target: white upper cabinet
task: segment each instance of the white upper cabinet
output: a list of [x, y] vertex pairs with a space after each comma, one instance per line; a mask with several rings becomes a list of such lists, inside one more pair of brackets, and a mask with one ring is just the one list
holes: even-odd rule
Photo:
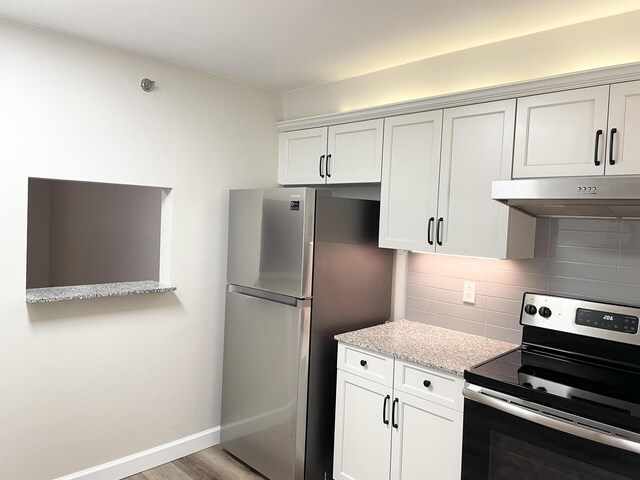
[[385, 119], [384, 134], [383, 169], [381, 191], [381, 204], [379, 245], [383, 247], [431, 252], [435, 251], [435, 221], [437, 209], [442, 123], [442, 110], [394, 117]]
[[605, 171], [606, 136], [609, 95], [609, 86], [596, 87], [518, 98], [513, 170], [513, 178], [573, 176], [603, 175]]
[[383, 131], [383, 119], [373, 120], [319, 128], [281, 133], [279, 139], [279, 163], [278, 182], [283, 185], [362, 183], [380, 183], [381, 175]]
[[278, 180], [280, 184], [304, 184], [325, 183], [321, 176], [326, 155], [327, 143], [327, 127], [280, 133], [279, 138], [279, 163]]
[[607, 159], [605, 169], [606, 175], [640, 174], [640, 81], [632, 82], [611, 85], [609, 110]]
[[533, 256], [534, 244], [535, 219], [492, 200], [491, 195], [492, 181], [510, 179], [511, 173], [515, 112], [515, 99], [390, 118], [385, 120], [385, 140], [381, 197], [380, 246], [417, 251], [495, 258], [529, 258]]
[[328, 148], [326, 162], [326, 169], [327, 183], [339, 184], [344, 183], [379, 183], [381, 179], [382, 151], [383, 141], [383, 119], [332, 126], [328, 128]]
[[510, 178], [511, 170], [515, 108], [515, 99], [449, 109], [444, 111], [442, 153], [439, 190], [438, 215], [436, 223], [437, 252], [441, 253], [496, 258], [524, 258], [533, 256], [535, 224], [535, 219], [501, 204], [491, 199], [491, 189], [493, 180], [506, 180]]

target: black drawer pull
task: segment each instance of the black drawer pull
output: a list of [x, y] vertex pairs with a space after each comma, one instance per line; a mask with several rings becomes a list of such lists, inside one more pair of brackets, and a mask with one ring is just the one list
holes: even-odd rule
[[387, 409], [388, 401], [390, 400], [390, 396], [388, 395], [387, 395], [384, 400], [383, 407], [383, 422], [385, 425], [389, 425], [389, 421], [387, 415]]
[[434, 243], [433, 239], [432, 238], [432, 229], [435, 221], [435, 217], [431, 217], [428, 222], [428, 224], [427, 241], [429, 245], [433, 245]]
[[443, 231], [442, 229], [444, 218], [442, 217], [438, 219], [436, 230], [436, 243], [440, 246], [444, 245], [443, 244]]
[[319, 168], [319, 175], [321, 178], [325, 178], [325, 174], [323, 172], [323, 167], [324, 163], [325, 155], [323, 155], [320, 157]]
[[424, 387], [429, 388], [431, 385], [431, 381], [427, 380], [424, 380], [423, 383]]
[[614, 137], [617, 132], [617, 128], [612, 128], [610, 132], [609, 156], [609, 161], [610, 165], [615, 165], [615, 161], [613, 157], [614, 151]]
[[367, 365], [367, 361], [365, 360], [360, 360], [360, 364], [363, 368], [364, 367]]
[[594, 162], [595, 166], [599, 166], [601, 163], [598, 158], [599, 148], [599, 143], [600, 137], [602, 134], [604, 132], [600, 129], [596, 131], [595, 147], [594, 158]]
[[396, 398], [393, 400], [392, 409], [392, 427], [398, 429], [398, 424], [396, 421], [396, 405], [398, 404], [399, 400], [400, 399]]

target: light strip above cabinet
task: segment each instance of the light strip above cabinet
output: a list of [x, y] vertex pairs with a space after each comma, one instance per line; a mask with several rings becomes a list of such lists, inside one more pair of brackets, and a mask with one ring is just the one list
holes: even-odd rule
[[618, 66], [602, 68], [526, 81], [507, 84], [408, 101], [313, 117], [276, 122], [277, 129], [281, 132], [341, 124], [345, 123], [434, 110], [540, 94], [621, 82], [640, 80], [640, 62]]

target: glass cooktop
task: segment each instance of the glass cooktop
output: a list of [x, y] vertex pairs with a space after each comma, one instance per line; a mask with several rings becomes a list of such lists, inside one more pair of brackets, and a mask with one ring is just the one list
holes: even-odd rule
[[465, 378], [469, 383], [495, 390], [530, 401], [617, 426], [640, 433], [640, 372], [629, 368], [588, 361], [548, 352], [537, 351], [527, 347], [522, 347], [465, 371]]

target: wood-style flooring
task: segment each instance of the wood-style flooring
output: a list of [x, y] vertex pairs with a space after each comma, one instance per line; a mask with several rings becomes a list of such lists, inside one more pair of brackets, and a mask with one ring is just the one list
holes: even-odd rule
[[249, 469], [227, 453], [219, 445], [176, 460], [126, 478], [125, 480], [264, 480], [264, 477]]

